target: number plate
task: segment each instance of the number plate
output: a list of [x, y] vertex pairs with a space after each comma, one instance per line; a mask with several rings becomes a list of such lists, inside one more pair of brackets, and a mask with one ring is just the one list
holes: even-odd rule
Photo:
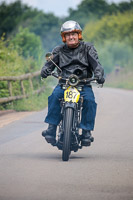
[[70, 101], [75, 102], [77, 103], [79, 100], [80, 94], [76, 88], [72, 88], [70, 85], [65, 91], [64, 93], [64, 97], [65, 101], [70, 102]]

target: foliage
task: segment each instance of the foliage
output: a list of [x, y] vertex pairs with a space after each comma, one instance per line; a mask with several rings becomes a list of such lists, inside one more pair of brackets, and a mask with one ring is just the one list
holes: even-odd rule
[[21, 26], [19, 30], [19, 31], [16, 35], [10, 42], [10, 46], [12, 43], [15, 49], [16, 49], [19, 54], [20, 55], [21, 55], [25, 58], [32, 57], [37, 60], [41, 60], [42, 57], [44, 53], [44, 51], [42, 47], [40, 37], [36, 35], [35, 34], [30, 32], [28, 28], [24, 28], [24, 30]]
[[105, 84], [106, 87], [122, 88], [126, 89], [133, 90], [133, 71], [130, 71], [126, 69], [121, 69], [123, 70], [120, 70], [117, 74], [116, 71], [114, 71], [108, 76], [107, 76]]
[[114, 70], [117, 66], [120, 66], [120, 68], [126, 68], [127, 66], [129, 67], [133, 65], [133, 57], [132, 55], [133, 51], [132, 47], [128, 45], [124, 42], [115, 41], [107, 40], [106, 40], [103, 46], [102, 44], [97, 45], [98, 52], [99, 56], [101, 62], [104, 67], [106, 75], [107, 74], [108, 74]]
[[34, 33], [39, 36], [40, 36], [43, 46], [43, 48], [47, 50], [47, 51], [51, 50], [61, 42], [60, 32], [61, 20], [59, 20], [59, 18], [54, 16], [53, 14], [45, 14], [41, 11], [39, 11], [37, 15], [36, 15], [31, 18], [27, 18], [29, 19], [27, 21], [22, 23], [22, 26], [25, 26], [25, 22], [27, 27], [28, 26], [30, 31]]
[[18, 31], [19, 33], [19, 28], [20, 26], [24, 28], [28, 27], [29, 31], [32, 32], [38, 36], [40, 36], [43, 46], [43, 48], [47, 51], [51, 50], [54, 46], [56, 46], [61, 42], [61, 38], [59, 36], [60, 32], [60, 26], [62, 22], [62, 20], [57, 17], [55, 17], [52, 13], [46, 14], [41, 11], [39, 11], [28, 6], [24, 4], [19, 0], [8, 5], [4, 2], [0, 5], [0, 18], [1, 22], [0, 27], [0, 35], [1, 37], [4, 32], [6, 34], [6, 38], [12, 35], [15, 36]]
[[[42, 65], [42, 61], [39, 65], [37, 60], [33, 59], [33, 57], [28, 57], [26, 60], [21, 54], [20, 56], [13, 44], [8, 46], [9, 42], [11, 41], [5, 41], [3, 36], [0, 41], [0, 76], [14, 76], [21, 75], [26, 73], [33, 72], [39, 70], [41, 65]], [[38, 81], [35, 77], [33, 80], [34, 89], [36, 89], [40, 87], [40, 85], [44, 84], [46, 85], [44, 93], [35, 96], [31, 95], [29, 98], [21, 100], [15, 101], [11, 103], [4, 104], [0, 106], [0, 109], [12, 109], [20, 111], [21, 110], [39, 110], [43, 108], [47, 105], [47, 96], [51, 93], [51, 89], [53, 86], [50, 79], [46, 80], [46, 78], [44, 83], [41, 82], [41, 79], [38, 79]], [[3, 97], [7, 97], [9, 96], [8, 87], [8, 83], [5, 81], [0, 81], [0, 98]], [[19, 81], [15, 81], [17, 82], [12, 82], [13, 93], [14, 97], [16, 95], [21, 95], [21, 90]], [[31, 94], [29, 82], [28, 81], [24, 81], [24, 85], [26, 93]]]
[[43, 109], [47, 106], [47, 98], [51, 93], [52, 88], [51, 90], [51, 88], [47, 87], [47, 83], [46, 86], [46, 87], [44, 92], [39, 94], [40, 95], [35, 94], [37, 95], [32, 95], [28, 98], [16, 101], [12, 102], [14, 103], [9, 103], [7, 106], [8, 109], [13, 109], [17, 111], [33, 111], [31, 110], [37, 111]]
[[[0, 76], [14, 76], [21, 75], [26, 73], [33, 72], [39, 70], [39, 66], [37, 61], [31, 57], [30, 57], [27, 59], [26, 59], [17, 52], [17, 51], [12, 44], [8, 46], [9, 41], [4, 41], [4, 37], [2, 37], [0, 41]], [[9, 95], [7, 82], [3, 81], [0, 81], [0, 97], [8, 97]], [[13, 91], [13, 95], [19, 95], [20, 93], [20, 86], [19, 82], [14, 82], [12, 83]], [[27, 84], [26, 86], [27, 92], [29, 88], [29, 84]]]
[[82, 0], [80, 4], [78, 5], [77, 9], [69, 9], [69, 14], [68, 18], [73, 19], [79, 22], [83, 28], [88, 22], [93, 22], [100, 19], [104, 16], [106, 15], [110, 15], [115, 14], [119, 12], [123, 13], [127, 11], [132, 11], [133, 9], [133, 1], [127, 2], [122, 2], [118, 4], [113, 3], [109, 4], [106, 0], [94, 0], [96, 1], [90, 0]]
[[[121, 68], [127, 68], [125, 67], [133, 66], [133, 59], [132, 55], [133, 51], [133, 13], [123, 13], [125, 14], [118, 13], [117, 15], [113, 15], [111, 16], [107, 15], [102, 18], [101, 20], [97, 20], [96, 22], [86, 24], [86, 25], [83, 32], [83, 36], [86, 41], [90, 41], [95, 44], [98, 50], [100, 59], [101, 62], [104, 67], [106, 74], [107, 74], [113, 71], [118, 64]], [[133, 70], [132, 67], [131, 70]]]
[[84, 39], [92, 42], [95, 41], [95, 43], [100, 43], [104, 44], [104, 41], [110, 39], [116, 41], [114, 40], [120, 41], [124, 41], [128, 42], [133, 48], [133, 13], [126, 13], [122, 14], [118, 13], [117, 15], [113, 15], [111, 16], [107, 15], [102, 18], [102, 19], [97, 21], [94, 23], [90, 23], [86, 24], [85, 28], [83, 33]]
[[0, 8], [0, 22], [1, 20], [0, 27], [0, 37], [4, 34], [2, 33], [6, 33], [6, 37], [10, 36], [9, 35], [17, 26], [22, 20], [23, 13], [28, 13], [30, 9], [27, 5], [22, 4], [20, 0], [19, 0], [18, 1], [11, 3], [8, 5], [4, 2], [1, 3]]
[[12, 45], [10, 45], [8, 46], [9, 41], [4, 41], [4, 39], [3, 37], [0, 41], [0, 76], [11, 76], [24, 74], [29, 72], [33, 72], [39, 70], [38, 63], [38, 62], [31, 57], [30, 57], [27, 59], [26, 59], [17, 52], [16, 48]]

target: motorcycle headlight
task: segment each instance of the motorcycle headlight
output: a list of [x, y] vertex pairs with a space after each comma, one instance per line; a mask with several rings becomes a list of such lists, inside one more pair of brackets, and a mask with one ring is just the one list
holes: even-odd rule
[[79, 83], [79, 79], [76, 75], [72, 74], [69, 78], [69, 85], [74, 86], [75, 86]]

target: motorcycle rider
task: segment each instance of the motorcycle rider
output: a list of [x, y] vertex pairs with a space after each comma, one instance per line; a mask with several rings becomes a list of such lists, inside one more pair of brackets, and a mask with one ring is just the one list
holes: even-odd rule
[[[81, 79], [86, 78], [90, 78], [94, 76], [99, 84], [103, 84], [105, 80], [104, 77], [104, 72], [103, 68], [100, 63], [98, 57], [97, 52], [93, 45], [90, 43], [82, 41], [82, 30], [80, 26], [77, 22], [73, 21], [66, 21], [61, 27], [61, 33], [62, 41], [65, 43], [61, 45], [54, 48], [52, 52], [53, 56], [53, 61], [61, 68], [62, 72], [58, 70], [57, 71], [60, 76], [66, 78], [75, 73]], [[88, 146], [91, 144], [92, 140], [91, 132], [94, 128], [95, 119], [97, 106], [92, 88], [90, 85], [84, 84], [83, 91], [79, 92], [84, 99], [83, 103], [82, 116], [80, 126], [82, 130], [82, 146]], [[64, 91], [61, 87], [61, 80], [58, 84], [54, 89], [52, 95], [48, 97], [48, 113], [44, 121], [49, 124], [48, 129], [42, 132], [42, 136], [44, 136], [47, 142], [53, 144], [56, 142], [56, 132], [57, 126], [61, 119], [61, 113], [60, 115], [61, 110], [60, 103], [59, 99], [63, 98]], [[43, 67], [41, 71], [41, 75], [43, 78], [47, 78], [55, 68], [55, 65], [51, 61], [47, 61]]]

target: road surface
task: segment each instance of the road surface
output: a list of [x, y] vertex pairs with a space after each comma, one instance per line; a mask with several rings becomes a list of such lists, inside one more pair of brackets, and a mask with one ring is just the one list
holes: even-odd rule
[[[98, 104], [98, 109], [97, 113], [95, 130], [93, 134], [95, 141], [90, 147], [85, 147], [76, 153], [72, 152], [69, 162], [62, 162], [61, 157], [61, 151], [58, 150], [45, 142], [45, 139], [41, 136], [41, 132], [48, 126], [43, 123], [44, 116], [46, 115], [47, 109], [39, 112], [34, 112], [22, 117], [23, 118], [18, 117], [19, 112], [13, 120], [8, 120], [0, 129], [0, 200], [133, 200], [133, 91], [126, 91], [118, 89], [104, 88], [96, 88], [95, 90], [96, 100]], [[2, 117], [0, 117], [2, 123]]]

